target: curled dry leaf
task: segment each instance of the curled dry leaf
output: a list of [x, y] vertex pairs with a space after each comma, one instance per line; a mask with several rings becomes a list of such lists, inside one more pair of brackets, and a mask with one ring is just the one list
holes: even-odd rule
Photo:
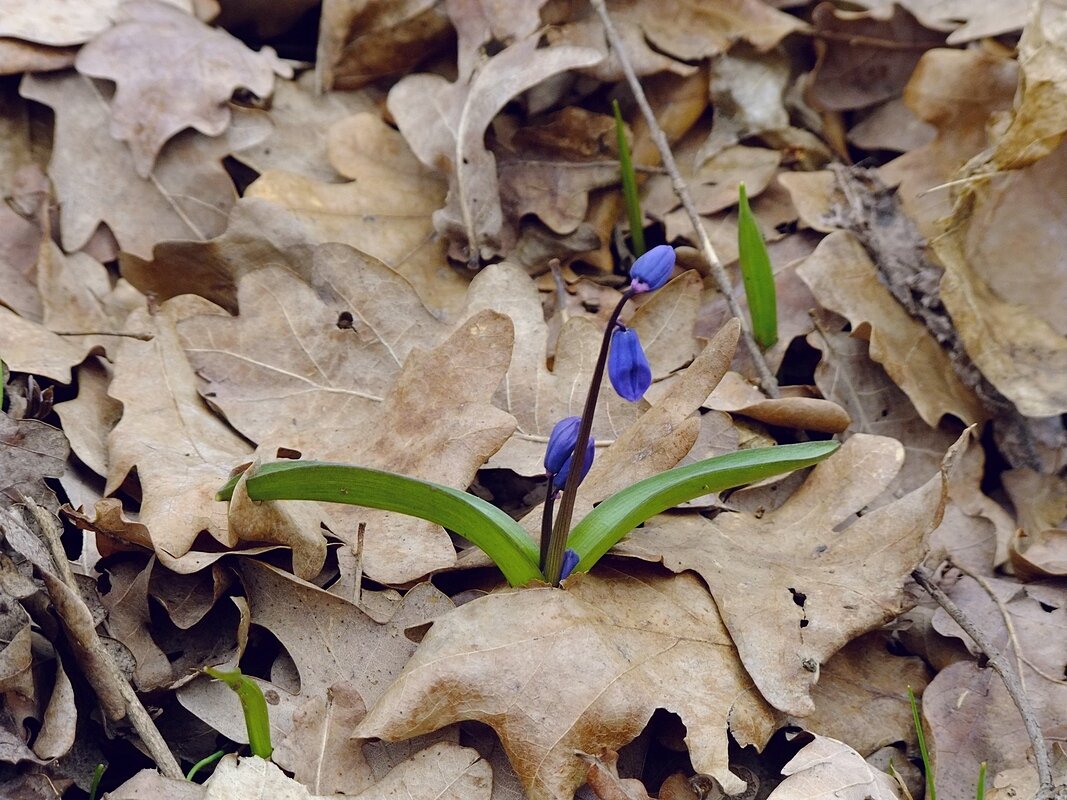
[[945, 499], [944, 474], [935, 475], [921, 488], [887, 506], [863, 516], [839, 533], [836, 528], [878, 495], [898, 472], [903, 460], [903, 446], [889, 438], [855, 434], [831, 458], [816, 467], [802, 487], [779, 508], [763, 513], [723, 513], [711, 520], [692, 515], [661, 516], [639, 529], [617, 547], [620, 552], [663, 563], [674, 571], [694, 570], [707, 582], [748, 672], [771, 705], [800, 718], [815, 710], [809, 693], [818, 678], [820, 665], [851, 639], [892, 619], [910, 604], [902, 586], [924, 554], [926, 536], [940, 521]]
[[890, 776], [871, 766], [850, 746], [840, 741], [822, 736], [817, 736], [781, 769], [786, 778], [768, 795], [768, 800], [810, 800], [815, 797], [833, 797], [842, 800], [899, 800], [900, 795], [897, 783]]
[[876, 268], [859, 240], [850, 233], [840, 231], [828, 235], [797, 271], [822, 305], [849, 318], [855, 334], [869, 339], [871, 357], [883, 366], [892, 379], [907, 394], [926, 423], [935, 428], [945, 414], [951, 414], [968, 424], [982, 419], [985, 413], [974, 393], [957, 378], [947, 355], [922, 323], [912, 318], [879, 280]]
[[1016, 509], [1020, 525], [1012, 540], [1010, 552], [1013, 568], [1022, 580], [1034, 580], [1067, 575], [1067, 481], [1057, 476], [1038, 473], [1028, 469], [1014, 469], [1003, 474], [1004, 485]]
[[679, 714], [688, 731], [687, 742], [695, 770], [715, 777], [727, 792], [738, 793], [745, 784], [729, 771], [727, 727], [740, 743], [762, 746], [775, 728], [775, 715], [754, 690], [708, 593], [692, 575], [667, 576], [649, 567], [635, 566], [622, 571], [603, 568], [570, 579], [566, 590], [546, 588], [501, 591], [475, 600], [437, 620], [404, 670], [355, 731], [358, 737], [408, 738], [464, 719], [481, 720], [495, 729], [531, 800], [570, 797], [585, 777], [586, 765], [574, 751], [617, 749], [640, 733], [656, 708], [665, 707]]
[[558, 73], [592, 65], [601, 59], [601, 53], [591, 48], [560, 46], [539, 49], [537, 36], [531, 36], [507, 47], [453, 84], [438, 75], [413, 74], [400, 80], [389, 93], [388, 108], [419, 161], [449, 177], [449, 193], [445, 207], [434, 214], [435, 229], [456, 241], [471, 265], [478, 266], [481, 260], [500, 252], [503, 225], [495, 158], [483, 143], [487, 127], [507, 102], [523, 91]]
[[832, 400], [800, 396], [769, 399], [736, 372], [728, 372], [704, 403], [705, 407], [715, 410], [745, 416], [772, 425], [829, 433], [841, 433], [849, 427], [851, 420], [846, 410]]
[[75, 66], [83, 75], [115, 81], [117, 88], [110, 104], [112, 137], [128, 143], [138, 176], [148, 178], [162, 145], [181, 130], [191, 127], [211, 137], [221, 135], [232, 121], [229, 100], [237, 88], [245, 88], [265, 100], [272, 93], [275, 71], [291, 76], [291, 68], [280, 61], [270, 47], [254, 53], [238, 39], [161, 0], [131, 0], [122, 5], [117, 23], [80, 49]]

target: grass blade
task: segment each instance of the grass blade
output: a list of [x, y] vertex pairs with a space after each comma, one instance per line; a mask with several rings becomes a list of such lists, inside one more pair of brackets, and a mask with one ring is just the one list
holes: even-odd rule
[[[503, 511], [473, 495], [442, 485], [381, 471], [350, 465], [311, 461], [280, 461], [261, 465], [245, 484], [251, 500], [309, 500], [357, 505], [397, 512], [433, 522], [462, 535], [485, 552], [499, 567], [511, 585], [517, 586], [543, 579], [538, 568], [539, 553], [536, 545], [523, 528]], [[233, 478], [215, 497], [220, 500], [229, 500], [236, 482]]]
[[771, 346], [778, 340], [776, 293], [773, 272], [761, 231], [749, 205], [745, 185], [742, 181], [739, 185], [739, 210], [738, 233], [739, 258], [744, 287], [749, 307], [754, 337], [759, 345], [765, 349]]
[[658, 513], [710, 492], [719, 491], [816, 464], [832, 454], [839, 446], [838, 442], [822, 441], [743, 450], [670, 470], [639, 482], [605, 500], [592, 511], [573, 529], [568, 544], [581, 557], [577, 570], [587, 570], [616, 543], [637, 526]]
[[218, 750], [197, 762], [190, 769], [186, 775], [186, 780], [192, 782], [199, 771], [219, 760], [227, 753], [223, 750]]
[[919, 710], [915, 695], [911, 687], [908, 686], [908, 695], [911, 706], [916, 736], [924, 769], [926, 784], [926, 800], [936, 800], [936, 791], [932, 766], [926, 742]]
[[272, 753], [272, 749], [268, 710], [263, 694], [256, 682], [242, 674], [240, 670], [224, 671], [208, 667], [204, 671], [212, 677], [223, 682], [238, 695], [245, 720], [247, 733], [252, 754], [268, 760]]
[[643, 227], [643, 219], [638, 192], [635, 172], [618, 101], [613, 99], [613, 109], [615, 120], [615, 127], [618, 146], [623, 195], [629, 223], [634, 256], [640, 257], [646, 250]]
[[985, 785], [986, 781], [987, 763], [983, 761], [980, 765], [979, 772], [976, 794], [976, 800], [985, 800], [986, 789]]

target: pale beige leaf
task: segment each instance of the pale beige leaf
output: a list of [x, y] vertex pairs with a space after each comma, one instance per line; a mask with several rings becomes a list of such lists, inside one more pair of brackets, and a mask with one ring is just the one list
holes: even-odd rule
[[714, 410], [742, 415], [772, 425], [831, 433], [840, 433], [849, 427], [851, 420], [846, 410], [832, 400], [809, 397], [783, 397], [769, 400], [754, 386], [737, 373], [728, 372], [705, 401], [704, 406]]
[[823, 663], [851, 639], [892, 619], [911, 603], [902, 589], [907, 576], [924, 555], [926, 535], [940, 522], [945, 492], [943, 474], [934, 475], [921, 489], [860, 518], [839, 533], [835, 528], [880, 494], [901, 467], [904, 449], [892, 439], [857, 434], [844, 443], [840, 451], [815, 468], [803, 486], [781, 507], [764, 513], [723, 513], [711, 520], [691, 515], [662, 516], [640, 528], [617, 547], [621, 552], [658, 561], [678, 573], [692, 568], [706, 581], [749, 673], [771, 705], [795, 716], [805, 716], [815, 709], [809, 694]]
[[43, 326], [20, 317], [4, 307], [0, 307], [0, 347], [5, 365], [11, 370], [48, 377], [61, 383], [71, 383], [71, 368], [82, 361], [87, 355], [86, 351], [69, 338], [56, 335]]
[[925, 422], [936, 427], [944, 415], [951, 414], [968, 424], [983, 418], [985, 414], [977, 398], [957, 377], [945, 352], [922, 323], [912, 317], [898, 304], [878, 277], [876, 267], [857, 238], [850, 233], [839, 231], [827, 236], [797, 271], [822, 305], [849, 318], [854, 333], [870, 340], [870, 356], [883, 366], [892, 379], [908, 396]]
[[900, 793], [896, 782], [888, 775], [872, 767], [849, 745], [829, 737], [817, 736], [781, 769], [786, 778], [769, 795], [768, 800], [886, 800], [898, 800]]
[[49, 170], [60, 205], [61, 244], [67, 252], [79, 250], [88, 242], [102, 221], [108, 225], [123, 250], [148, 259], [155, 243], [168, 239], [207, 240], [225, 230], [227, 213], [237, 198], [235, 189], [221, 162], [229, 154], [263, 139], [269, 130], [269, 120], [261, 112], [241, 111], [223, 135], [212, 139], [188, 130], [178, 135], [165, 147], [148, 178], [138, 176], [129, 147], [108, 135], [109, 113], [104, 93], [89, 79], [75, 73], [27, 75], [20, 86], [21, 95], [56, 109], [55, 143]]
[[229, 99], [241, 87], [266, 100], [273, 90], [274, 71], [292, 73], [269, 46], [256, 54], [224, 30], [213, 28], [162, 0], [131, 0], [122, 5], [116, 24], [84, 46], [76, 58], [76, 67], [83, 75], [115, 81], [117, 87], [110, 104], [110, 133], [116, 140], [128, 142], [138, 176], [148, 178], [161, 147], [178, 132], [191, 127], [211, 137], [222, 135], [231, 122]]
[[[79, 0], [74, 3], [64, 0], [6, 0], [0, 19], [0, 36], [9, 37], [50, 45], [80, 45], [112, 26], [124, 0]], [[190, 0], [164, 0], [176, 8], [191, 12], [192, 6]]]
[[495, 729], [532, 800], [569, 797], [584, 779], [586, 765], [573, 751], [615, 749], [635, 738], [658, 706], [672, 709], [687, 726], [690, 756], [697, 771], [714, 776], [728, 792], [738, 793], [745, 784], [729, 771], [726, 733], [728, 725], [739, 742], [761, 745], [774, 729], [774, 715], [753, 689], [708, 594], [693, 576], [667, 577], [646, 566], [621, 572], [605, 568], [570, 579], [566, 590], [548, 588], [501, 591], [478, 599], [437, 620], [405, 669], [356, 731], [359, 737], [408, 738], [466, 718], [484, 721]]

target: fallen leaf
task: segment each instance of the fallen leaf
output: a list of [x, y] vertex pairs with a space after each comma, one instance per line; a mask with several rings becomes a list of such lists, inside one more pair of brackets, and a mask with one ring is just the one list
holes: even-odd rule
[[[908, 106], [903, 98], [893, 98], [876, 106], [859, 122], [848, 130], [847, 137], [850, 144], [865, 150], [884, 150], [906, 153], [926, 146], [936, 137], [937, 131], [935, 127], [922, 119]], [[927, 53], [947, 52], [935, 49]], [[968, 51], [946, 51], [955, 53]], [[909, 92], [906, 85], [905, 96]], [[916, 73], [912, 72], [912, 80]]]
[[4, 307], [0, 307], [0, 348], [7, 369], [46, 377], [61, 383], [71, 383], [71, 368], [82, 361], [88, 355], [83, 348], [76, 345], [64, 337], [58, 336], [43, 326], [18, 316]]
[[870, 355], [908, 396], [925, 422], [936, 427], [944, 415], [952, 414], [968, 425], [986, 416], [977, 398], [957, 377], [945, 352], [922, 323], [914, 319], [899, 305], [879, 279], [876, 267], [857, 238], [849, 233], [841, 231], [828, 235], [797, 271], [823, 306], [847, 317], [852, 324], [854, 334], [869, 339]]
[[222, 136], [211, 138], [186, 130], [167, 143], [148, 179], [138, 176], [129, 147], [108, 135], [109, 114], [104, 92], [89, 79], [74, 73], [25, 75], [20, 88], [21, 95], [56, 109], [55, 140], [49, 170], [60, 205], [61, 245], [66, 252], [78, 251], [90, 240], [101, 221], [108, 224], [123, 250], [150, 259], [153, 244], [166, 239], [209, 239], [225, 230], [226, 216], [236, 199], [236, 191], [221, 162], [227, 155], [263, 139], [269, 131], [269, 119], [259, 111], [234, 112], [233, 121]]
[[872, 767], [849, 745], [828, 737], [817, 736], [781, 769], [785, 779], [768, 795], [768, 800], [810, 800], [814, 797], [828, 796], [845, 800], [898, 800], [900, 794], [896, 782], [888, 775]]
[[[5, 4], [4, 14], [0, 21], [0, 36], [15, 38], [48, 45], [79, 45], [111, 27], [123, 0], [88, 0], [72, 5], [64, 0], [46, 0], [42, 3], [25, 0], [16, 0]], [[164, 0], [175, 7], [187, 11], [192, 11], [192, 4], [187, 0]]]
[[[64, 474], [69, 447], [63, 432], [41, 421], [30, 419], [16, 420], [4, 413], [0, 413], [0, 507], [5, 507], [13, 503], [21, 502], [19, 495], [25, 493], [35, 498], [41, 499], [52, 492], [43, 482], [46, 477], [56, 478]], [[50, 505], [54, 508], [54, 497]]]
[[171, 664], [166, 655], [152, 638], [148, 591], [148, 583], [156, 561], [150, 560], [146, 567], [141, 561], [127, 560], [110, 565], [106, 570], [110, 580], [110, 590], [102, 594], [100, 601], [107, 612], [106, 629], [108, 636], [122, 643], [130, 652], [137, 665], [132, 675], [135, 686], [142, 691], [156, 690], [169, 684], [172, 678]]
[[[901, 467], [904, 448], [892, 439], [857, 434], [845, 442], [836, 454], [816, 467], [802, 487], [781, 507], [762, 514], [724, 513], [711, 520], [691, 515], [662, 516], [635, 531], [616, 548], [626, 554], [661, 562], [674, 571], [695, 570], [708, 584], [742, 660], [764, 697], [775, 707], [800, 718], [815, 710], [809, 692], [817, 680], [821, 663], [856, 636], [880, 626], [900, 613], [909, 604], [903, 588], [906, 577], [924, 555], [926, 535], [940, 522], [945, 492], [943, 475], [936, 475], [917, 491], [859, 518], [842, 532], [834, 532], [839, 523], [879, 495]], [[864, 481], [848, 480], [856, 474], [864, 474]]]
[[494, 728], [532, 800], [570, 796], [585, 777], [586, 765], [573, 751], [615, 749], [635, 738], [658, 706], [673, 709], [687, 726], [690, 756], [696, 771], [714, 776], [727, 792], [739, 793], [745, 784], [728, 770], [727, 726], [740, 743], [762, 746], [775, 727], [774, 716], [751, 686], [708, 594], [692, 575], [666, 577], [652, 568], [635, 566], [622, 571], [605, 568], [570, 579], [566, 590], [546, 588], [501, 591], [472, 601], [437, 620], [403, 671], [356, 730], [358, 737], [407, 738], [465, 719], [479, 719]]
[[727, 372], [705, 402], [704, 406], [713, 410], [743, 415], [771, 425], [830, 433], [841, 433], [849, 427], [851, 420], [846, 410], [832, 400], [809, 397], [785, 397], [769, 399], [736, 372]]
[[83, 75], [115, 81], [116, 90], [110, 104], [110, 134], [116, 139], [128, 143], [136, 172], [142, 178], [148, 178], [162, 146], [178, 132], [191, 127], [210, 137], [220, 136], [231, 123], [230, 97], [241, 87], [266, 100], [273, 90], [274, 71], [291, 76], [291, 69], [268, 47], [257, 53], [223, 30], [210, 27], [192, 16], [161, 0], [130, 0], [122, 5], [116, 24], [82, 47], [76, 59], [76, 67]]
[[642, 782], [632, 778], [621, 778], [618, 773], [618, 753], [610, 751], [602, 757], [581, 754], [588, 764], [586, 782], [599, 800], [652, 800]]
[[434, 228], [456, 241], [466, 252], [468, 262], [476, 266], [499, 251], [503, 224], [495, 157], [484, 145], [484, 134], [491, 121], [515, 95], [558, 73], [594, 64], [603, 57], [592, 48], [560, 46], [537, 49], [538, 37], [531, 36], [507, 47], [453, 84], [434, 74], [409, 75], [399, 81], [389, 92], [388, 108], [419, 161], [449, 177], [449, 194], [444, 208], [434, 213]]
[[144, 769], [115, 789], [111, 790], [106, 796], [110, 800], [156, 800], [164, 797], [168, 800], [204, 800], [204, 787], [191, 781], [163, 777], [155, 769]]
[[1019, 527], [1012, 540], [1010, 554], [1015, 573], [1024, 581], [1067, 575], [1067, 482], [1057, 476], [1038, 473], [1028, 469], [1014, 469], [1003, 473], [1002, 480], [1018, 514]]

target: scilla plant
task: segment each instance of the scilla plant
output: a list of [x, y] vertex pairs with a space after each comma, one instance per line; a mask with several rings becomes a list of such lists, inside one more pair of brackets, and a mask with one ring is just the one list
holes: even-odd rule
[[[360, 466], [311, 461], [282, 461], [259, 465], [245, 482], [251, 500], [308, 500], [344, 503], [393, 511], [434, 522], [467, 538], [492, 559], [512, 586], [544, 581], [556, 587], [572, 570], [587, 571], [630, 531], [654, 515], [697, 497], [810, 466], [829, 456], [839, 446], [834, 442], [812, 442], [743, 450], [671, 469], [639, 482], [603, 500], [571, 529], [577, 489], [592, 465], [595, 446], [592, 437], [593, 419], [605, 367], [615, 391], [631, 403], [640, 400], [651, 383], [651, 370], [636, 332], [618, 322], [624, 307], [635, 295], [657, 290], [668, 282], [675, 264], [674, 248], [661, 244], [634, 261], [630, 274], [630, 283], [609, 319], [581, 416], [560, 420], [549, 438], [544, 462], [549, 486], [542, 520], [540, 549], [523, 527], [497, 507], [471, 494], [446, 486]], [[218, 500], [230, 500], [237, 476], [216, 494]]]

